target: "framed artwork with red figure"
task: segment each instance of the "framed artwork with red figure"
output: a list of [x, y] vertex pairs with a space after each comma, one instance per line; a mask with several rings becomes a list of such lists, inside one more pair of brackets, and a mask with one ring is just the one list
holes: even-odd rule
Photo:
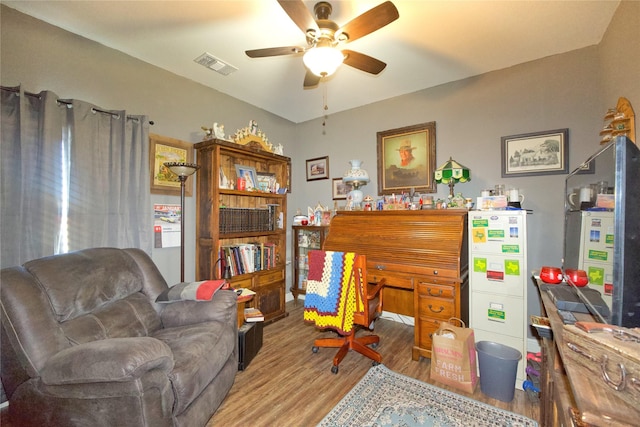
[[408, 192], [412, 189], [417, 192], [428, 193], [436, 193], [436, 184], [433, 176], [436, 166], [436, 148], [435, 121], [421, 124], [378, 132], [377, 137], [378, 171], [378, 194], [398, 194], [404, 192]]

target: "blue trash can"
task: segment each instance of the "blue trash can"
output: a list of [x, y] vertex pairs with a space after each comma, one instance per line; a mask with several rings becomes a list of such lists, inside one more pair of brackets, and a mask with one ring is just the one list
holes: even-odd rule
[[490, 397], [506, 402], [511, 402], [514, 396], [518, 362], [522, 358], [522, 354], [516, 349], [495, 342], [485, 341], [481, 341], [476, 343], [479, 365], [481, 391]]

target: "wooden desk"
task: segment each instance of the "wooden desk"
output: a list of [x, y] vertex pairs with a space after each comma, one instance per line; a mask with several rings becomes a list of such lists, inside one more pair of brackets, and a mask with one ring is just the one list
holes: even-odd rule
[[414, 344], [411, 355], [414, 360], [431, 356], [431, 336], [438, 328], [441, 322], [453, 317], [461, 318], [468, 325], [468, 279], [467, 210], [447, 209], [446, 210], [338, 211], [332, 220], [323, 246], [324, 250], [352, 252], [367, 256], [367, 275], [370, 280], [377, 281], [385, 277], [386, 281], [383, 293], [383, 310], [414, 317]]
[[[638, 426], [640, 422], [640, 411], [626, 404], [618, 398], [613, 390], [601, 394], [602, 377], [595, 375], [588, 375], [568, 358], [567, 354], [569, 350], [565, 343], [564, 325], [551, 298], [546, 291], [540, 291], [543, 315], [549, 319], [553, 333], [553, 338], [542, 338], [542, 352], [543, 359], [541, 377], [541, 426], [570, 426], [574, 425], [585, 426]], [[596, 321], [590, 314], [574, 313], [578, 321]], [[572, 421], [571, 413], [574, 412], [576, 422]], [[542, 284], [534, 278], [533, 280], [536, 285]]]

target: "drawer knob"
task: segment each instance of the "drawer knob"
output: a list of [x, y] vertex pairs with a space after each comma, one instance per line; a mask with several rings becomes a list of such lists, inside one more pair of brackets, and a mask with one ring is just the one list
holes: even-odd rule
[[376, 265], [376, 269], [379, 270], [384, 270], [385, 268], [385, 266], [383, 265]]
[[433, 273], [434, 275], [438, 275], [438, 270], [434, 270]]
[[437, 297], [442, 296], [443, 292], [442, 293], [442, 289], [439, 289], [437, 293], [433, 293], [431, 289], [432, 288], [427, 288], [427, 292], [429, 296], [432, 296]]
[[432, 305], [430, 303], [428, 306], [431, 311], [435, 313], [439, 313], [443, 311], [444, 309], [444, 307], [442, 306], [440, 306], [440, 310], [438, 311], [434, 310]]

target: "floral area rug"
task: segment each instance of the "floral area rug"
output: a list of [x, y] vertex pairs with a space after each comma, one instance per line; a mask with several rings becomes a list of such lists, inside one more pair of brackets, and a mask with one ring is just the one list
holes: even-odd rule
[[341, 426], [397, 426], [462, 427], [479, 426], [537, 427], [538, 423], [531, 419], [457, 394], [394, 372], [382, 365], [378, 365], [371, 368], [355, 387], [344, 397], [320, 423], [318, 427]]

